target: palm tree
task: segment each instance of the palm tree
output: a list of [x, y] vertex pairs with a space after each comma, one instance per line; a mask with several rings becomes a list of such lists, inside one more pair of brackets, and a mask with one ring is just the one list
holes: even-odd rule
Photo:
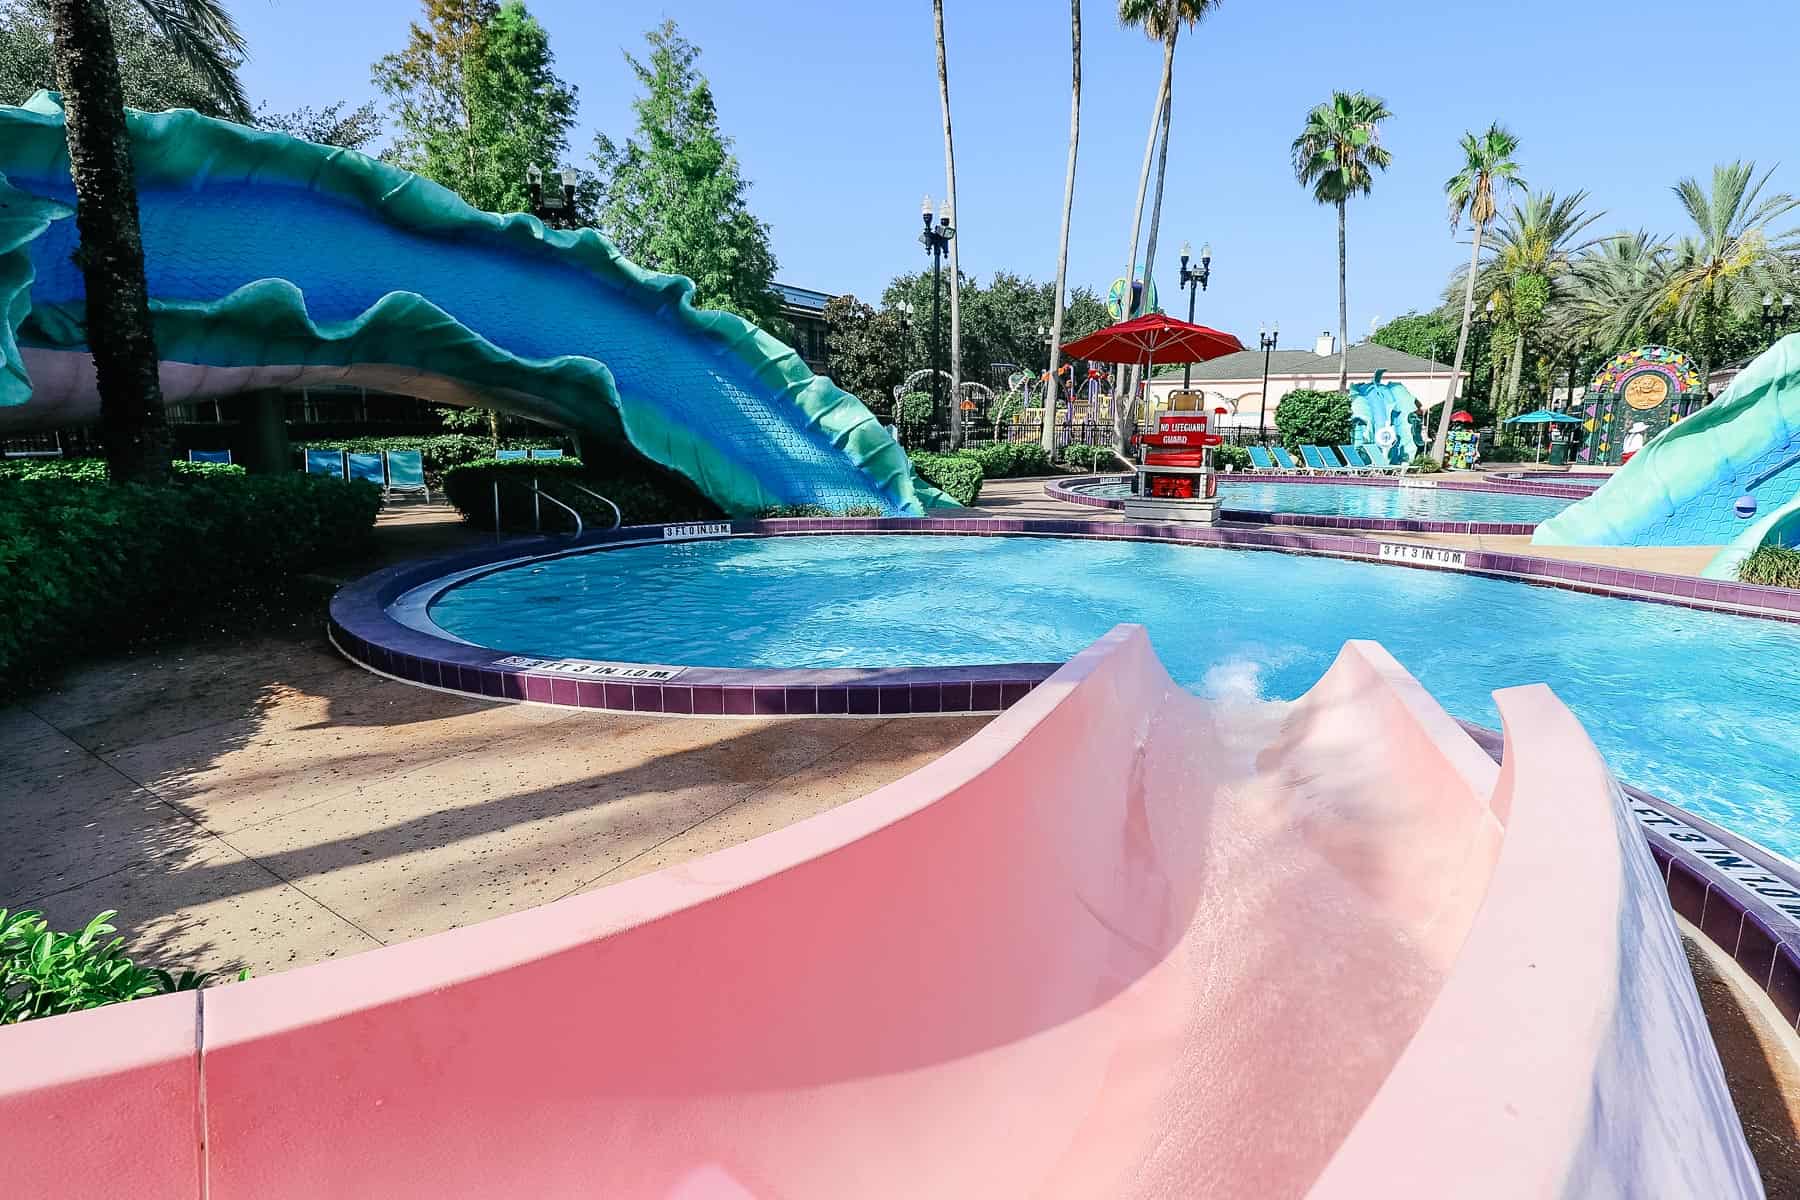
[[1762, 194], [1772, 171], [1756, 178], [1754, 163], [1739, 162], [1715, 166], [1710, 194], [1692, 177], [1682, 179], [1673, 189], [1696, 230], [1673, 246], [1664, 277], [1655, 281], [1632, 312], [1646, 321], [1662, 318], [1697, 341], [1701, 354], [1701, 378], [1708, 381], [1716, 358], [1721, 315], [1749, 312], [1763, 293], [1791, 291], [1796, 279], [1794, 231], [1771, 235], [1768, 225], [1800, 205], [1800, 200], [1786, 193]]
[[1075, 182], [1080, 125], [1081, 81], [1081, 0], [1071, 0], [1071, 45], [1072, 49], [1071, 120], [1060, 242], [1049, 339], [1048, 380], [1045, 390], [1041, 436], [1042, 444], [1047, 456], [1055, 453], [1055, 417], [1061, 342], [1065, 315], [1068, 250]]
[[[961, 411], [960, 273], [958, 263], [959, 233], [949, 244], [950, 372], [950, 445], [952, 450], [960, 445], [962, 421]], [[942, 0], [933, 0], [937, 66], [943, 124], [947, 181], [946, 208], [953, 217], [957, 215], [955, 168]]]
[[1496, 299], [1503, 330], [1508, 338], [1508, 371], [1495, 406], [1497, 415], [1502, 417], [1516, 409], [1527, 351], [1542, 326], [1574, 292], [1574, 261], [1605, 239], [1580, 239], [1584, 231], [1605, 214], [1582, 211], [1588, 193], [1581, 191], [1560, 197], [1551, 192], [1528, 194], [1524, 202], [1511, 204], [1501, 216], [1492, 247], [1492, 260], [1477, 272], [1477, 288]]
[[[136, 191], [116, 48], [106, 0], [51, 0], [55, 80], [62, 96], [79, 240], [78, 256], [86, 292], [86, 338], [95, 364], [109, 474], [114, 481], [162, 479], [169, 474], [171, 439], [160, 391], [157, 355], [148, 304]], [[242, 37], [218, 0], [135, 0], [182, 57], [209, 81], [233, 118], [250, 121], [249, 107], [234, 74], [234, 61], [246, 49]]]
[[1450, 421], [1456, 402], [1474, 309], [1477, 268], [1487, 225], [1494, 219], [1497, 207], [1496, 191], [1524, 185], [1513, 157], [1519, 145], [1518, 137], [1494, 122], [1481, 137], [1466, 132], [1461, 142], [1466, 164], [1445, 184], [1453, 233], [1467, 212], [1474, 234], [1469, 265], [1466, 274], [1461, 324], [1452, 366], [1451, 381], [1432, 443], [1431, 456], [1440, 461], [1444, 458]]
[[1348, 390], [1347, 353], [1348, 348], [1346, 214], [1348, 198], [1371, 192], [1374, 172], [1387, 170], [1392, 156], [1379, 142], [1380, 123], [1393, 115], [1380, 98], [1360, 92], [1347, 93], [1339, 91], [1308, 114], [1305, 127], [1291, 147], [1297, 180], [1311, 187], [1318, 203], [1334, 205], [1337, 211], [1338, 239], [1338, 278], [1340, 366], [1338, 391]]
[[1661, 337], [1666, 320], [1644, 310], [1642, 299], [1665, 286], [1670, 250], [1667, 240], [1640, 230], [1619, 232], [1574, 260], [1569, 296], [1556, 315], [1557, 333], [1569, 343], [1583, 343], [1609, 354]]
[[[1149, 301], [1167, 160], [1172, 109], [1173, 59], [1181, 26], [1194, 27], [1222, 0], [1119, 0], [1119, 20], [1124, 28], [1141, 28], [1148, 37], [1163, 44], [1163, 65], [1134, 206], [1129, 250], [1125, 266], [1123, 299], [1126, 319], [1139, 315]], [[1137, 274], [1137, 252], [1153, 154], [1157, 160], [1157, 183], [1146, 247], [1142, 293], [1134, 296], [1131, 285]], [[1134, 375], [1121, 368], [1121, 399], [1115, 400], [1115, 433], [1122, 443], [1128, 432], [1127, 414], [1132, 411], [1136, 385]]]

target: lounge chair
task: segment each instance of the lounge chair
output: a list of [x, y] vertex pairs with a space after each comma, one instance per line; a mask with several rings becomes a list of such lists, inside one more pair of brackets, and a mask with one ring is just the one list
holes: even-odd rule
[[348, 478], [354, 481], [368, 481], [386, 489], [386, 479], [382, 453], [377, 452], [347, 452], [345, 458]]
[[1368, 474], [1385, 469], [1384, 465], [1375, 463], [1362, 448], [1354, 444], [1341, 444], [1336, 447], [1337, 452], [1343, 459], [1349, 470], [1359, 473]]
[[387, 476], [383, 499], [397, 493], [421, 493], [429, 503], [429, 491], [425, 478], [421, 451], [413, 450], [392, 450], [385, 452]]
[[1276, 465], [1267, 447], [1260, 445], [1253, 445], [1246, 448], [1254, 470], [1265, 472], [1277, 472], [1283, 469]]
[[1314, 445], [1302, 445], [1300, 450], [1307, 467], [1315, 473], [1344, 473], [1344, 468], [1328, 449]]
[[521, 460], [529, 457], [529, 451], [523, 449], [497, 450], [495, 457], [500, 460]]
[[341, 450], [308, 449], [304, 451], [305, 472], [310, 475], [323, 475], [341, 479], [346, 478], [345, 452]]
[[230, 449], [220, 450], [198, 450], [190, 449], [187, 453], [187, 461], [193, 463], [208, 463], [229, 464], [233, 461]]
[[531, 459], [559, 459], [564, 457], [564, 451], [560, 449], [532, 449], [527, 452]]
[[1270, 453], [1282, 471], [1290, 473], [1306, 473], [1308, 469], [1295, 461], [1285, 447], [1279, 446], [1271, 446]]

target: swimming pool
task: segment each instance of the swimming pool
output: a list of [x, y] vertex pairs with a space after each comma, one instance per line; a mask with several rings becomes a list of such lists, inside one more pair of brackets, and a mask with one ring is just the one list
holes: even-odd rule
[[[1574, 502], [1573, 498], [1498, 491], [1453, 490], [1444, 488], [1320, 483], [1266, 483], [1232, 482], [1223, 477], [1218, 491], [1226, 512], [1288, 513], [1404, 520], [1465, 522], [1538, 525]], [[1129, 482], [1088, 482], [1068, 485], [1068, 490], [1097, 498], [1121, 500], [1130, 494]]]
[[1120, 621], [1142, 622], [1175, 679], [1204, 694], [1291, 699], [1315, 681], [1349, 637], [1380, 640], [1456, 716], [1496, 726], [1491, 689], [1547, 681], [1579, 716], [1620, 777], [1672, 799], [1790, 856], [1800, 856], [1799, 741], [1793, 737], [1793, 713], [1800, 710], [1800, 626], [1534, 587], [1475, 576], [1252, 551], [1077, 539], [834, 535], [699, 541], [625, 548], [521, 565], [474, 578], [443, 593], [428, 609], [438, 627], [470, 642], [526, 654], [714, 666], [793, 667], [936, 665], [1056, 660], [1069, 657]]

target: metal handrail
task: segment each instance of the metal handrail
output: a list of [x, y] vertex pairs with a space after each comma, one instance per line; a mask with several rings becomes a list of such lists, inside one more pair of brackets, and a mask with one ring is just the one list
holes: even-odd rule
[[603, 502], [614, 512], [615, 520], [610, 529], [618, 529], [622, 524], [622, 512], [616, 504], [608, 498], [593, 490], [571, 480], [563, 480], [563, 482], [590, 496]]
[[[579, 538], [584, 530], [584, 523], [579, 512], [571, 506], [554, 496], [541, 490], [538, 477], [534, 475], [531, 480], [530, 490], [533, 494], [534, 510], [534, 532], [541, 532], [541, 514], [540, 499], [547, 499], [570, 514], [576, 523], [572, 537]], [[502, 537], [500, 494], [500, 482], [516, 483], [523, 487], [519, 480], [495, 477], [493, 481], [493, 492], [495, 531], [497, 541]]]

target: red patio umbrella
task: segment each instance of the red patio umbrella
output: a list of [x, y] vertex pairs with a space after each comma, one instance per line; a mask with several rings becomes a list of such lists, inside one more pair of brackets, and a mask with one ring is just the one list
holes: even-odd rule
[[1459, 410], [1454, 412], [1451, 419], [1452, 423], [1475, 424], [1475, 419], [1471, 413], [1465, 410]]
[[1243, 350], [1243, 346], [1234, 335], [1172, 318], [1164, 314], [1152, 313], [1097, 331], [1062, 346], [1062, 352], [1072, 358], [1117, 363], [1183, 363], [1200, 362]]

